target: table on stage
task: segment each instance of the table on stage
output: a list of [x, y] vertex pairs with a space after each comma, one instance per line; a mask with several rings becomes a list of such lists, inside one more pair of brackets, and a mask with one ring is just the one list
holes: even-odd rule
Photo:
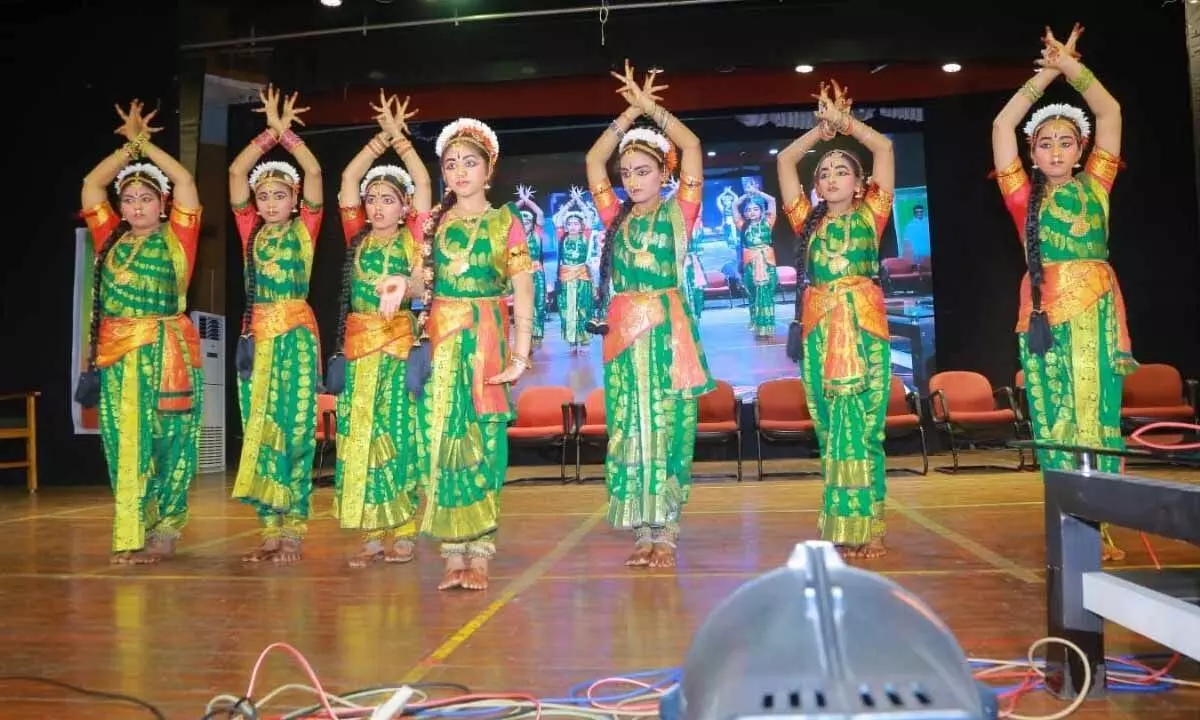
[[[1101, 522], [1200, 545], [1200, 485], [1142, 477], [1130, 473], [1114, 474], [1096, 471], [1098, 456], [1105, 455], [1200, 468], [1200, 451], [1159, 451], [1136, 448], [1120, 451], [1019, 440], [1010, 445], [1032, 449], [1057, 450], [1075, 453], [1077, 470], [1043, 470], [1046, 556], [1047, 635], [1067, 639], [1084, 651], [1091, 677], [1089, 696], [1103, 695], [1106, 686], [1104, 620], [1112, 621], [1188, 657], [1200, 660], [1200, 570], [1123, 570], [1117, 567], [1102, 568]], [[1046, 686], [1059, 697], [1070, 700], [1083, 690], [1085, 670], [1079, 655], [1059, 643], [1047, 647]]]

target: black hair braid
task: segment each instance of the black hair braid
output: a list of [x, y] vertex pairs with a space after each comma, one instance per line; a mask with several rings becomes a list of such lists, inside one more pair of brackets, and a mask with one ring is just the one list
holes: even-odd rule
[[335, 354], [343, 353], [346, 331], [347, 318], [352, 304], [352, 290], [353, 286], [355, 258], [362, 243], [371, 233], [371, 227], [367, 225], [352, 237], [348, 245], [343, 264], [342, 271], [341, 293], [339, 303], [339, 317], [335, 345]]
[[424, 228], [424, 236], [421, 250], [423, 257], [423, 277], [425, 284], [422, 300], [422, 307], [417, 320], [417, 339], [424, 337], [432, 302], [437, 275], [435, 253], [434, 249], [437, 233], [447, 213], [457, 203], [457, 194], [452, 190], [447, 190], [441, 201], [431, 209], [428, 220]]
[[99, 334], [102, 318], [102, 271], [108, 255], [119, 240], [132, 230], [131, 225], [126, 221], [122, 220], [107, 237], [101, 245], [96, 255], [93, 271], [92, 282], [93, 293], [92, 298], [92, 312], [89, 330], [89, 344], [87, 368], [88, 372], [95, 372], [98, 353], [98, 344]]
[[1032, 171], [1030, 190], [1024, 227], [1026, 256], [1029, 275], [1032, 311], [1030, 316], [1027, 342], [1028, 350], [1037, 355], [1044, 355], [1052, 345], [1053, 341], [1048, 318], [1042, 306], [1043, 295], [1044, 268], [1040, 244], [1040, 217], [1041, 203], [1047, 181], [1045, 175], [1035, 167]]
[[251, 231], [249, 241], [246, 246], [244, 261], [245, 285], [245, 305], [241, 325], [241, 335], [245, 336], [249, 334], [252, 323], [253, 311], [257, 293], [256, 277], [255, 249], [259, 235], [265, 227], [265, 223], [260, 219]]
[[808, 249], [812, 236], [820, 224], [826, 217], [828, 213], [828, 205], [826, 201], [822, 200], [811, 209], [800, 230], [797, 234], [794, 255], [794, 264], [797, 275], [797, 303], [799, 304], [802, 293], [809, 281], [808, 262]]
[[623, 201], [617, 214], [609, 226], [607, 230], [599, 264], [598, 285], [596, 292], [595, 308], [597, 313], [604, 312], [610, 297], [610, 283], [613, 264], [613, 255], [618, 233], [623, 232], [622, 227], [632, 211], [634, 204], [630, 197]]

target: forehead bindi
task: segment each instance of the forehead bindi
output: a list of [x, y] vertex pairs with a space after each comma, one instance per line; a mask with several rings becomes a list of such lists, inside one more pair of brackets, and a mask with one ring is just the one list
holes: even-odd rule
[[460, 145], [456, 144], [451, 146], [444, 155], [443, 162], [447, 164], [458, 162], [464, 162], [469, 159], [473, 159], [480, 162], [484, 159], [481, 154], [469, 145]]

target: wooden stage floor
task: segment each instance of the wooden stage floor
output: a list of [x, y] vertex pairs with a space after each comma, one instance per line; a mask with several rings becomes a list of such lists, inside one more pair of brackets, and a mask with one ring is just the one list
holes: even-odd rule
[[[344, 565], [357, 537], [339, 532], [328, 515], [330, 489], [320, 489], [305, 561], [294, 567], [243, 566], [237, 556], [256, 539], [253, 513], [228, 499], [228, 476], [205, 476], [193, 488], [193, 516], [177, 559], [155, 567], [111, 567], [108, 561], [111, 499], [105, 488], [48, 488], [34, 498], [7, 487], [0, 498], [0, 616], [3, 628], [0, 674], [36, 675], [147, 699], [173, 718], [199, 718], [208, 699], [219, 693], [243, 695], [257, 654], [274, 641], [288, 641], [307, 656], [330, 691], [404, 682], [452, 681], [479, 691], [516, 691], [556, 697], [583, 680], [681, 664], [693, 633], [713, 607], [742, 583], [783, 563], [794, 543], [813, 538], [821, 485], [815, 480], [701, 482], [685, 514], [679, 568], [670, 572], [624, 569], [631, 537], [608, 529], [603, 520], [604, 496], [602, 485], [516, 485], [505, 488], [503, 523], [490, 591], [437, 593], [441, 564], [433, 544], [423, 542], [415, 564], [351, 570]], [[973, 657], [1016, 658], [1044, 634], [1040, 481], [1032, 472], [893, 478], [889, 500], [890, 556], [866, 564], [921, 596], [948, 624]], [[145, 718], [144, 712], [34, 685], [0, 682], [0, 717]], [[1162, 694], [1117, 695], [1085, 704], [1078, 717], [1190, 719], [1200, 716], [1200, 690], [1184, 689]], [[289, 682], [304, 682], [303, 672], [282, 655], [268, 660], [255, 695]], [[1163, 565], [1200, 567], [1200, 548], [1159, 538], [1153, 544]], [[1161, 648], [1114, 627], [1109, 637], [1112, 654], [1161, 652]], [[1129, 566], [1151, 566], [1151, 560], [1135, 535], [1117, 529]], [[1062, 705], [1044, 696], [1030, 696], [1017, 709], [1027, 715], [1054, 711]], [[283, 698], [280, 713], [309, 703], [303, 694]], [[1186, 663], [1175, 674], [1195, 679], [1196, 664]]]

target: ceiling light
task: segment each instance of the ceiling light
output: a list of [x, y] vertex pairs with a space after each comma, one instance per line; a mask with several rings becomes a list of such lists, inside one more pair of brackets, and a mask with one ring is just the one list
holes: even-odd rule
[[943, 65], [942, 70], [949, 73], [955, 73], [961, 71], [962, 67], [960, 64], [952, 62]]
[[342, 5], [342, 0], [320, 0], [322, 5], [328, 7], [338, 7]]
[[777, 155], [780, 151], [776, 148], [772, 148], [768, 151], [770, 155]]
[[795, 67], [795, 71], [799, 73], [810, 73], [814, 71], [814, 67], [812, 65], [804, 64], [800, 64]]
[[715, 157], [716, 153], [715, 151], [711, 150], [710, 149], [707, 153], [708, 158], [709, 157]]

